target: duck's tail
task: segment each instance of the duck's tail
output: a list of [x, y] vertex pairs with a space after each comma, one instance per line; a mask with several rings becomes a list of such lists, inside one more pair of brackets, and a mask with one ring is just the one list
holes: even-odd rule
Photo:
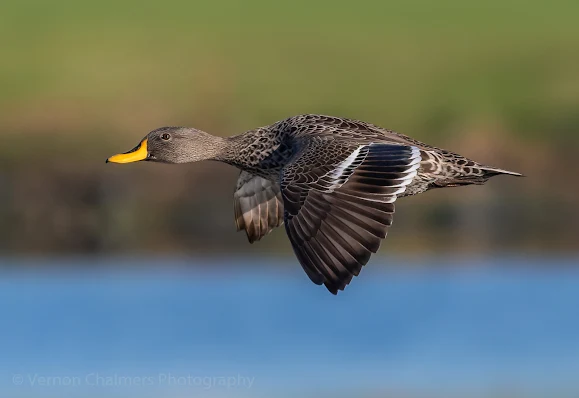
[[490, 178], [499, 175], [509, 175], [519, 177], [524, 177], [523, 174], [498, 168], [477, 164], [472, 167], [466, 173], [463, 169], [456, 175], [450, 178], [445, 178], [437, 180], [433, 183], [432, 187], [454, 187], [474, 184], [479, 185], [485, 184]]
[[524, 177], [524, 175], [520, 173], [492, 167], [484, 166], [480, 165], [479, 169], [485, 173], [485, 177], [492, 177], [492, 176], [504, 174], [505, 175], [510, 175], [518, 177]]

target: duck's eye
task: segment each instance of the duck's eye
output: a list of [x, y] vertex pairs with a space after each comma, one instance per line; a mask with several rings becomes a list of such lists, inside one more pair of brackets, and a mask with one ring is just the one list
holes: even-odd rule
[[171, 138], [170, 134], [166, 133], [164, 133], [161, 135], [161, 139], [166, 140], [166, 141], [170, 139]]

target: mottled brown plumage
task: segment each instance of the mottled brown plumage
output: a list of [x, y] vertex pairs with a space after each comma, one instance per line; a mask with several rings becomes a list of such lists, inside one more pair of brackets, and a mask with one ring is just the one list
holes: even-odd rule
[[420, 193], [435, 188], [485, 183], [490, 177], [500, 174], [521, 175], [516, 173], [480, 164], [454, 153], [424, 144], [411, 138], [362, 121], [319, 115], [300, 115], [229, 138], [216, 137], [195, 129], [180, 127], [166, 127], [150, 132], [138, 147], [128, 153], [109, 158], [111, 162], [126, 162], [138, 160], [150, 160], [171, 163], [180, 163], [204, 160], [218, 160], [235, 166], [242, 170], [234, 193], [234, 212], [238, 230], [245, 230], [250, 242], [258, 240], [283, 223], [297, 258], [311, 280], [317, 284], [324, 284], [333, 295], [345, 288], [378, 249], [391, 224], [397, 198]]

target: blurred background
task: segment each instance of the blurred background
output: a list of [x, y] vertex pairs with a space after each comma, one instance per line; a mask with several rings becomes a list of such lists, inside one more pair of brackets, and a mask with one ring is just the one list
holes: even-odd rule
[[[579, 349], [579, 192], [577, 160], [579, 153], [579, 4], [574, 1], [381, 1], [377, 0], [272, 2], [263, 0], [183, 1], [8, 1], [0, 3], [0, 395], [13, 397], [76, 396], [329, 396], [579, 396]], [[148, 131], [161, 126], [182, 125], [231, 136], [299, 113], [320, 113], [365, 120], [490, 165], [525, 173], [526, 179], [496, 177], [485, 186], [438, 190], [398, 201], [394, 225], [380, 252], [346, 291], [335, 297], [310, 283], [295, 259], [282, 227], [253, 246], [234, 228], [232, 196], [238, 170], [216, 163], [171, 166], [156, 164], [104, 165], [107, 156], [133, 148]]]

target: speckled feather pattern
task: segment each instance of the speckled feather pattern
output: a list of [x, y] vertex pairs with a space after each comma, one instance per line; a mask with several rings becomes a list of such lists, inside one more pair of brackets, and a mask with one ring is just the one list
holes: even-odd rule
[[422, 143], [407, 136], [361, 121], [321, 115], [299, 115], [231, 138], [226, 150], [218, 159], [242, 169], [234, 197], [237, 228], [246, 230], [250, 242], [256, 241], [284, 222], [296, 256], [309, 277], [315, 284], [323, 284], [334, 294], [344, 288], [378, 249], [391, 224], [396, 198], [418, 194], [433, 188], [484, 183], [490, 177], [497, 174], [518, 174], [480, 164], [457, 154]]

